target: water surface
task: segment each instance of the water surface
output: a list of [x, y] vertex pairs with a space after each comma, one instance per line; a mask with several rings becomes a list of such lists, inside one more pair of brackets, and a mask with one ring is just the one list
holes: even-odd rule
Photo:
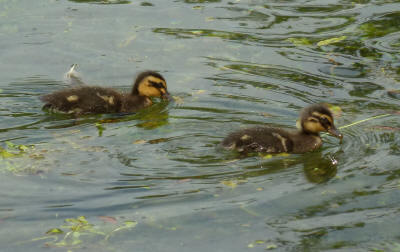
[[[257, 1], [193, 0], [107, 1], [1, 0], [0, 5], [0, 73], [0, 143], [1, 148], [0, 167], [0, 249], [6, 251], [42, 251], [45, 247], [57, 251], [312, 251], [399, 251], [400, 153], [399, 83], [400, 75], [400, 1]], [[152, 69], [163, 74], [176, 101], [169, 104], [159, 103], [134, 115], [97, 115], [78, 118], [48, 114], [42, 111], [39, 96], [66, 87], [62, 77], [72, 63], [77, 63], [85, 82], [129, 90], [134, 75], [141, 70]], [[364, 119], [374, 118], [342, 129], [343, 144], [328, 136], [323, 136], [324, 146], [318, 151], [301, 155], [255, 156], [239, 159], [235, 154], [218, 150], [217, 145], [229, 132], [245, 127], [265, 124], [284, 127], [294, 127], [300, 108], [319, 101], [335, 105], [337, 126], [345, 126]]]

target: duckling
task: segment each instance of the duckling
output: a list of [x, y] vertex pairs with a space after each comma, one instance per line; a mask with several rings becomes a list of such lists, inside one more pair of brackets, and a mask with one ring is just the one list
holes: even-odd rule
[[270, 153], [280, 153], [284, 152], [289, 153], [303, 153], [318, 149], [322, 144], [322, 140], [319, 133], [325, 131], [334, 136], [342, 140], [342, 135], [334, 125], [333, 116], [330, 110], [324, 104], [316, 104], [307, 107], [302, 110], [298, 123], [299, 125], [299, 130], [287, 130], [279, 128], [259, 127], [244, 129], [230, 134], [221, 143], [225, 149], [233, 150], [234, 149], [241, 153], [255, 152]]
[[167, 89], [166, 81], [161, 74], [153, 71], [149, 71], [141, 72], [137, 77], [133, 85], [131, 92], [120, 92], [114, 89], [96, 86], [85, 85], [75, 73], [74, 69], [77, 65], [73, 65], [66, 76], [76, 87], [68, 88], [45, 95], [40, 98], [45, 104], [42, 108], [54, 112], [62, 112], [75, 115], [88, 114], [111, 113], [131, 113], [152, 105], [151, 97], [160, 97], [164, 100], [171, 99]]

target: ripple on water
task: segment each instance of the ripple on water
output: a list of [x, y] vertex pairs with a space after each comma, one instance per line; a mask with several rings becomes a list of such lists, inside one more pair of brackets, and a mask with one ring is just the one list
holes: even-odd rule
[[399, 51], [400, 47], [400, 32], [395, 32], [385, 36], [382, 38], [378, 38], [370, 40], [370, 45], [375, 47], [376, 48], [380, 51], [390, 53], [396, 53]]
[[79, 3], [85, 3], [102, 4], [130, 4], [131, 2], [132, 1], [124, 0], [70, 0], [68, 1]]

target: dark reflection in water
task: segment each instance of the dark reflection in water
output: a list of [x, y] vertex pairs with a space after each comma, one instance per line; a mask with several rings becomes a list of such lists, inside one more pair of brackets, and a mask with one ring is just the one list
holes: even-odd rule
[[154, 129], [168, 124], [169, 113], [167, 108], [168, 104], [167, 102], [161, 102], [159, 103], [154, 105], [147, 109], [140, 111], [135, 117], [131, 117], [131, 119], [137, 119], [139, 122], [135, 126], [143, 128], [148, 129]]
[[245, 171], [241, 173], [241, 177], [248, 178], [260, 176], [264, 176], [269, 174], [278, 173], [287, 168], [300, 165], [303, 166], [303, 171], [305, 176], [309, 182], [314, 183], [322, 183], [334, 178], [337, 172], [337, 161], [329, 155], [325, 156], [319, 151], [315, 152], [309, 153], [302, 155], [287, 155], [290, 157], [279, 157], [279, 155], [271, 157], [271, 160], [267, 161], [263, 161], [257, 165], [253, 165], [247, 166], [244, 168], [252, 171]]
[[203, 37], [201, 36], [208, 37], [216, 37], [229, 40], [236, 40], [243, 41], [240, 43], [242, 43], [247, 40], [250, 41], [259, 41], [260, 39], [256, 37], [246, 34], [236, 33], [224, 31], [214, 30], [207, 30], [201, 29], [203, 30], [193, 29], [180, 29], [160, 28], [156, 28], [152, 31], [156, 33], [161, 33], [169, 35], [173, 35], [177, 37], [178, 38], [188, 38]]
[[138, 122], [134, 125], [146, 129], [154, 129], [162, 126], [168, 124], [168, 110], [165, 108], [169, 105], [165, 102], [161, 102], [143, 110], [137, 113], [131, 114], [90, 115], [86, 116], [81, 116], [78, 118], [72, 115], [52, 113], [46, 118], [40, 121], [40, 123], [47, 124], [46, 129], [58, 129], [67, 128], [75, 126], [91, 124], [97, 124], [99, 128], [101, 124], [109, 124], [116, 123], [133, 121]]
[[330, 156], [322, 157], [320, 152], [312, 153], [306, 156], [306, 158], [304, 161], [304, 173], [308, 181], [312, 183], [322, 183], [327, 181], [335, 177], [337, 173], [337, 160]]
[[321, 68], [320, 67], [320, 71], [326, 74], [343, 77], [350, 78], [359, 78], [365, 76], [365, 74], [363, 74], [363, 72], [355, 68], [349, 67], [344, 67], [330, 66], [326, 66]]
[[367, 22], [366, 22], [360, 26], [360, 30], [362, 31], [364, 36], [366, 36], [370, 38], [374, 38], [381, 37], [394, 32], [398, 32], [398, 28], [400, 25], [400, 13], [397, 9], [397, 12], [384, 15], [380, 15]]
[[384, 88], [379, 85], [372, 83], [365, 82], [363, 83], [351, 83], [353, 86], [353, 90], [349, 92], [350, 95], [358, 97], [367, 97], [367, 95], [371, 94], [377, 91], [377, 90], [381, 90]]

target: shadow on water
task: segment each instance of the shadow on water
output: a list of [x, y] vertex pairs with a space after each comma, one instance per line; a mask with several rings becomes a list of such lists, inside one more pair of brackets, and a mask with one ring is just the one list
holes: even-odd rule
[[150, 107], [136, 113], [107, 114], [99, 115], [86, 115], [77, 117], [73, 115], [64, 114], [60, 113], [51, 113], [44, 111], [44, 113], [48, 113], [48, 116], [44, 119], [39, 122], [43, 123], [44, 127], [48, 129], [58, 129], [65, 128], [82, 125], [92, 124], [96, 124], [99, 129], [102, 124], [108, 124], [126, 122], [137, 121], [135, 126], [146, 129], [154, 129], [162, 126], [168, 124], [168, 109], [167, 111], [168, 103], [166, 102], [159, 102]]
[[[329, 154], [325, 155], [320, 151], [303, 154], [305, 155], [297, 155], [293, 154], [280, 156], [282, 155], [267, 155], [263, 158], [260, 161], [257, 165], [244, 166], [244, 171], [239, 175], [243, 178], [247, 178], [270, 175], [270, 174], [279, 173], [291, 167], [303, 167], [303, 173], [308, 182], [313, 183], [321, 183], [326, 182], [335, 177], [337, 170], [337, 161]], [[271, 160], [264, 160], [269, 159]]]

